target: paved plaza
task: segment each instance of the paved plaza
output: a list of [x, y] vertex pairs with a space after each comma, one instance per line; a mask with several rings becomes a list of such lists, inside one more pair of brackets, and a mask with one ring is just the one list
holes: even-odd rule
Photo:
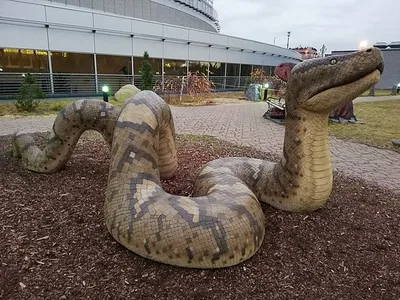
[[[177, 133], [184, 134], [209, 135], [240, 145], [251, 146], [267, 152], [278, 154], [282, 153], [284, 133], [284, 127], [262, 118], [263, 113], [267, 110], [267, 105], [263, 103], [251, 103], [247, 104], [226, 104], [214, 106], [190, 107], [172, 107]], [[358, 177], [377, 184], [383, 187], [400, 194], [400, 153], [387, 150], [379, 149], [361, 144], [343, 141], [330, 136], [329, 140], [332, 157], [333, 168], [353, 177]], [[14, 118], [0, 117], [0, 135], [7, 135], [19, 130], [34, 132], [44, 132], [51, 129], [55, 116], [42, 117]]]

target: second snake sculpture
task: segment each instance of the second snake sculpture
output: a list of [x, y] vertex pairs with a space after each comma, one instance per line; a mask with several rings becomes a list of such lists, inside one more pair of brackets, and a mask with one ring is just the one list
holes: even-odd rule
[[[328, 113], [336, 106], [351, 100], [378, 82], [383, 68], [382, 54], [378, 49], [370, 48], [353, 54], [306, 61], [294, 67], [287, 85], [286, 100], [287, 114], [283, 155], [278, 163], [243, 157], [218, 159], [207, 164], [201, 169], [195, 182], [194, 197], [184, 197], [168, 194], [160, 187], [160, 178], [166, 179], [172, 177], [177, 168], [173, 121], [169, 106], [153, 92], [142, 92], [126, 102], [115, 122], [116, 112], [105, 104], [81, 104], [63, 112], [57, 119], [53, 128], [53, 139], [50, 139], [43, 155], [26, 135], [16, 133], [14, 140], [15, 155], [22, 155], [27, 165], [41, 166], [41, 170], [51, 169], [47, 165], [59, 160], [64, 163], [77, 136], [85, 127], [100, 130], [107, 139], [113, 131], [111, 158], [104, 208], [106, 225], [110, 233], [118, 242], [139, 255], [160, 262], [177, 266], [199, 268], [217, 268], [235, 265], [251, 257], [262, 244], [265, 231], [264, 216], [259, 201], [287, 211], [300, 212], [314, 211], [324, 205], [330, 195], [332, 186], [332, 172], [328, 142], [327, 127]], [[107, 111], [111, 112], [108, 119], [102, 120]]]

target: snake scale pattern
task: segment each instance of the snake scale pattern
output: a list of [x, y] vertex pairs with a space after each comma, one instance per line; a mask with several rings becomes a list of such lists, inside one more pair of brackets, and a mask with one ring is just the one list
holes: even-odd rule
[[25, 167], [36, 172], [54, 172], [64, 168], [82, 132], [88, 129], [98, 130], [111, 146], [111, 160], [104, 209], [106, 227], [112, 236], [125, 247], [142, 256], [160, 262], [177, 266], [197, 268], [217, 268], [235, 265], [251, 257], [262, 244], [265, 232], [265, 222], [260, 202], [267, 203], [279, 209], [295, 212], [309, 212], [320, 208], [329, 198], [332, 187], [332, 172], [328, 142], [327, 125], [328, 113], [335, 107], [353, 99], [378, 82], [383, 68], [383, 59], [379, 49], [371, 48], [348, 55], [309, 60], [296, 65], [291, 71], [286, 93], [286, 107], [287, 111], [283, 155], [278, 163], [243, 157], [218, 159], [208, 163], [200, 170], [195, 183], [193, 197], [185, 197], [168, 194], [160, 187], [160, 180], [171, 178], [177, 169], [174, 124], [169, 106], [155, 92], [143, 91], [127, 101], [121, 110], [101, 101], [78, 101], [65, 107], [56, 118], [50, 137], [44, 150], [40, 150], [30, 136], [19, 131], [13, 138], [14, 155], [21, 158]]

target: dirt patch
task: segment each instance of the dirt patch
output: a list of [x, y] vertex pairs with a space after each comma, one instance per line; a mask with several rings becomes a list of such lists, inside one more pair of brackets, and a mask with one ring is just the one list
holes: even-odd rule
[[[106, 144], [96, 136], [87, 134], [79, 143], [67, 168], [58, 173], [49, 175], [31, 173], [22, 168], [21, 162], [10, 157], [10, 137], [0, 137], [0, 251], [1, 255], [0, 294], [1, 299], [237, 299], [400, 299], [400, 206], [398, 197], [375, 186], [335, 173], [333, 194], [327, 205], [314, 213], [306, 214], [285, 213], [263, 204], [266, 219], [267, 231], [263, 245], [253, 258], [235, 267], [217, 270], [191, 270], [159, 264], [140, 257], [120, 246], [108, 233], [105, 227], [102, 211], [109, 159]], [[190, 195], [196, 170], [207, 161], [224, 156], [248, 156], [276, 160], [273, 156], [248, 148], [244, 148], [210, 138], [178, 137], [180, 168], [175, 179], [163, 183], [164, 188], [173, 194]], [[42, 142], [44, 135], [37, 135]]]

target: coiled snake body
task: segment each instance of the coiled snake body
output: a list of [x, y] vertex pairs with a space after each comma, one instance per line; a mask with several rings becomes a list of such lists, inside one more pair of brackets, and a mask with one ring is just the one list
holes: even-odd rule
[[13, 140], [14, 156], [22, 156], [26, 168], [38, 172], [55, 172], [64, 166], [81, 133], [86, 129], [94, 129], [100, 131], [108, 142], [112, 142], [110, 167], [104, 208], [106, 225], [111, 235], [125, 247], [144, 257], [167, 264], [197, 268], [215, 268], [231, 266], [250, 258], [262, 244], [265, 231], [264, 217], [259, 200], [280, 209], [297, 212], [312, 211], [321, 207], [328, 199], [332, 186], [332, 173], [327, 136], [327, 121], [329, 111], [336, 106], [355, 98], [378, 81], [383, 68], [382, 56], [378, 49], [372, 48], [354, 54], [306, 61], [293, 68], [287, 85], [286, 98], [287, 114], [283, 155], [279, 163], [275, 164], [267, 161], [243, 157], [218, 159], [207, 164], [201, 169], [195, 182], [194, 197], [184, 197], [167, 194], [160, 186], [160, 179], [167, 179], [172, 177], [177, 168], [173, 118], [168, 105], [154, 93], [147, 91], [141, 92], [126, 102], [121, 111], [101, 101], [81, 101], [64, 108], [55, 121], [51, 137], [44, 151], [39, 150], [29, 135], [16, 133]]

